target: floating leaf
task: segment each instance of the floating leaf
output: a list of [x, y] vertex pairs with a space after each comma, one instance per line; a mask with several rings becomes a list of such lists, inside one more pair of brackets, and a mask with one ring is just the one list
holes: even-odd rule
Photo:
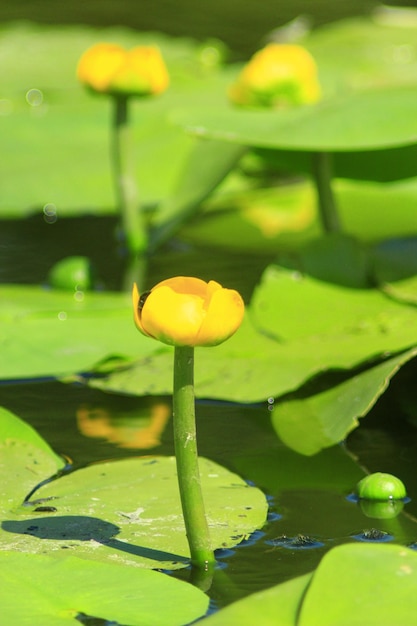
[[69, 292], [48, 290], [38, 287], [4, 286], [0, 288], [1, 316], [0, 346], [3, 356], [0, 367], [0, 378], [10, 379], [65, 375], [88, 370], [99, 361], [110, 356], [132, 357], [138, 354], [147, 355], [158, 349], [158, 345], [141, 336], [134, 327], [130, 295], [118, 293]]
[[0, 407], [0, 499], [2, 508], [11, 509], [21, 504], [25, 497], [42, 481], [52, 476], [64, 466], [64, 461], [54, 453], [47, 443], [30, 426], [2, 407]]
[[[36, 511], [36, 502], [31, 511], [26, 507], [20, 514], [10, 515], [3, 521], [0, 536], [0, 549], [59, 555], [65, 551], [87, 559], [128, 564], [138, 567], [172, 569], [186, 567], [189, 563], [189, 551], [182, 514], [176, 474], [175, 457], [145, 457], [114, 462], [95, 464], [67, 475], [39, 488], [33, 498], [46, 499], [56, 510], [51, 512]], [[214, 548], [231, 547], [239, 543], [266, 521], [267, 499], [258, 489], [248, 486], [241, 478], [209, 460], [200, 458], [200, 468], [209, 528]]]
[[285, 443], [293, 449], [303, 454], [312, 455], [326, 447], [331, 446], [345, 439], [349, 432], [358, 426], [358, 419], [366, 415], [387, 387], [391, 379], [398, 371], [400, 367], [417, 355], [417, 349], [413, 349], [381, 363], [355, 375], [342, 382], [324, 390], [312, 390], [309, 395], [302, 393], [291, 396], [276, 403], [272, 417], [272, 422], [278, 434]]
[[417, 325], [417, 314], [414, 307], [395, 302], [376, 289], [352, 289], [327, 283], [271, 265], [265, 271], [261, 285], [257, 289], [251, 304], [251, 311], [255, 324], [261, 332], [273, 337], [283, 344], [304, 342], [306, 355], [311, 350], [321, 357], [326, 353], [332, 362], [331, 367], [340, 367], [356, 354], [370, 357], [401, 350], [413, 345], [415, 341], [415, 329]]
[[[241, 191], [230, 191], [216, 194], [206, 202], [202, 213], [181, 228], [181, 238], [198, 245], [210, 244], [227, 249], [278, 255], [289, 252], [293, 257], [303, 245], [323, 234], [317, 210], [316, 193], [311, 182], [292, 184]], [[391, 183], [335, 179], [332, 184], [344, 231], [356, 237], [359, 241], [373, 246], [388, 239], [409, 237], [417, 231], [417, 219], [415, 209], [417, 198], [417, 178]], [[408, 259], [408, 268], [416, 268], [412, 261], [415, 256]], [[406, 253], [402, 244], [403, 267], [406, 263]], [[380, 250], [378, 257], [383, 256]], [[389, 265], [386, 258], [385, 265]]]
[[[252, 402], [280, 396], [296, 389], [316, 374], [336, 368], [350, 369], [371, 360], [386, 358], [390, 352], [402, 352], [415, 345], [415, 329], [417, 325], [417, 314], [414, 307], [396, 302], [377, 290], [353, 289], [325, 283], [272, 265], [265, 271], [261, 284], [256, 290], [244, 322], [237, 333], [227, 343], [210, 350], [200, 349], [196, 355], [196, 393], [198, 397], [234, 400], [240, 402]], [[167, 349], [113, 373], [106, 379], [91, 381], [92, 385], [105, 390], [139, 395], [172, 393], [172, 352]]]
[[105, 619], [115, 623], [123, 623], [132, 626], [180, 626], [195, 620], [206, 612], [209, 598], [197, 588], [161, 573], [124, 567], [116, 564], [90, 562], [71, 556], [62, 556], [60, 560], [44, 555], [25, 554], [13, 552], [0, 552], [0, 601], [2, 608], [2, 621], [15, 626], [31, 626], [36, 623], [45, 626], [62, 626], [74, 624], [77, 617], [86, 616]]
[[417, 601], [413, 592], [417, 581], [417, 554], [412, 550], [396, 545], [347, 544], [332, 549], [325, 555], [316, 571], [240, 600], [205, 620], [208, 626], [220, 626], [226, 623], [230, 626], [250, 626], [256, 622], [265, 626], [317, 626], [353, 626], [365, 623], [369, 626], [386, 626], [399, 623], [403, 626], [415, 626], [417, 622]]

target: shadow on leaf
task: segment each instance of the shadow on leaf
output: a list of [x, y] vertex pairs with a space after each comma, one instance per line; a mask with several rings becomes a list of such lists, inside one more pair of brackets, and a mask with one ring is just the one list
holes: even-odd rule
[[38, 517], [22, 521], [14, 520], [4, 520], [1, 525], [3, 530], [12, 533], [29, 535], [42, 539], [53, 540], [66, 542], [71, 541], [94, 541], [107, 547], [122, 551], [129, 554], [158, 561], [170, 561], [188, 563], [189, 559], [178, 555], [141, 546], [133, 545], [115, 538], [120, 531], [119, 527], [113, 524], [95, 517], [64, 515], [66, 516]]

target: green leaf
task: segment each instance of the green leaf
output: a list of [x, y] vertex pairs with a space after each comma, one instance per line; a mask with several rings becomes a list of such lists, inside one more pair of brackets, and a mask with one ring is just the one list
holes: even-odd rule
[[327, 554], [314, 574], [301, 608], [298, 626], [312, 626], [320, 623], [320, 626], [358, 625], [365, 623], [369, 626], [386, 626], [399, 623], [403, 626], [413, 626], [417, 624], [417, 603], [413, 590], [417, 582], [417, 554], [413, 551], [398, 545], [374, 545], [359, 544], [340, 546]]
[[62, 376], [88, 370], [99, 361], [110, 356], [134, 357], [139, 354], [148, 355], [159, 349], [159, 345], [141, 335], [134, 326], [130, 295], [117, 293], [106, 293], [53, 291], [38, 287], [0, 286], [1, 312], [0, 347], [2, 354], [0, 369], [0, 378], [6, 379], [29, 378], [45, 376]]
[[413, 592], [417, 581], [417, 554], [413, 551], [398, 545], [371, 545], [363, 543], [338, 546], [327, 553], [314, 573], [302, 576], [240, 600], [206, 619], [207, 626], [247, 626], [258, 623], [264, 626], [330, 626], [390, 626], [394, 624], [413, 626], [417, 625], [417, 601]]
[[55, 454], [47, 442], [28, 424], [6, 409], [0, 406], [0, 445], [8, 445], [11, 441], [25, 443], [32, 445], [50, 456], [53, 461], [59, 466], [63, 465], [62, 459]]
[[417, 85], [383, 87], [324, 100], [314, 105], [279, 111], [243, 111], [224, 106], [194, 112], [190, 110], [176, 114], [174, 118], [178, 123], [182, 123], [187, 131], [203, 137], [233, 142], [249, 146], [290, 150], [334, 152], [384, 149], [414, 144], [417, 131], [417, 122], [413, 116], [414, 105], [417, 92]]
[[88, 562], [72, 556], [63, 556], [60, 560], [44, 555], [25, 554], [10, 552], [0, 552], [0, 601], [2, 608], [2, 621], [15, 626], [31, 626], [36, 623], [45, 626], [62, 626], [74, 624], [78, 615], [90, 616], [133, 626], [180, 626], [195, 620], [206, 612], [209, 598], [197, 588], [163, 574], [143, 569], [129, 568], [115, 564]]
[[[293, 256], [306, 244], [322, 234], [322, 229], [317, 212], [316, 192], [310, 182], [302, 182], [274, 187], [231, 191], [215, 194], [204, 204], [204, 210], [199, 216], [183, 226], [181, 230], [181, 238], [196, 245], [214, 245], [221, 248], [281, 256], [288, 252]], [[398, 258], [401, 252], [401, 270], [414, 273], [415, 262], [409, 246], [402, 241], [401, 250], [397, 246], [396, 255], [389, 254], [390, 238], [410, 237], [417, 232], [417, 222], [415, 216], [415, 207], [417, 199], [417, 180], [415, 177], [404, 181], [383, 183], [335, 179], [333, 185], [337, 206], [345, 232], [356, 237], [358, 241], [373, 246], [385, 244], [373, 254], [373, 264], [377, 267], [372, 269], [379, 278], [387, 279], [399, 265]]]
[[162, 241], [168, 238], [179, 226], [193, 215], [199, 207], [201, 203], [219, 184], [237, 163], [244, 151], [243, 147], [215, 140], [202, 140], [194, 139], [194, 145], [187, 160], [184, 162], [182, 175], [178, 179], [177, 187], [169, 198], [160, 204], [154, 222], [156, 229], [153, 234], [153, 243], [158, 245]]
[[[120, 461], [95, 464], [64, 476], [39, 488], [32, 498], [37, 500], [47, 498], [57, 511], [46, 514], [25, 508], [3, 521], [0, 537], [0, 550], [14, 550], [33, 553], [48, 553], [59, 557], [64, 551], [89, 560], [123, 563], [137, 567], [175, 569], [189, 566], [189, 551], [181, 509], [174, 457], [145, 457]], [[260, 490], [250, 486], [238, 476], [209, 460], [200, 458], [200, 469], [209, 527], [214, 549], [235, 546], [264, 524], [268, 507], [266, 499]]]
[[358, 426], [358, 419], [367, 414], [370, 409], [386, 389], [391, 379], [405, 363], [416, 356], [417, 349], [413, 349], [381, 363], [349, 378], [343, 382], [324, 390], [314, 389], [307, 396], [301, 392], [275, 403], [272, 418], [272, 423], [278, 435], [288, 446], [302, 454], [311, 455], [326, 447], [331, 446], [345, 439], [349, 432]]
[[[196, 354], [196, 393], [198, 397], [234, 400], [240, 402], [252, 402], [280, 396], [296, 389], [318, 373], [337, 368], [350, 369], [371, 360], [386, 358], [389, 352], [401, 352], [415, 345], [415, 329], [417, 322], [417, 314], [414, 307], [396, 302], [377, 290], [353, 289], [329, 284], [271, 265], [265, 271], [261, 284], [256, 290], [242, 326], [230, 340], [213, 349], [199, 349]], [[108, 391], [138, 394], [164, 394], [172, 392], [172, 351], [162, 351], [113, 373], [105, 380], [92, 381], [92, 385]]]
[[204, 623], [210, 626], [252, 626], [257, 623], [261, 626], [297, 626], [297, 617], [302, 596], [306, 591], [312, 577], [311, 573], [305, 575], [263, 591], [253, 594], [244, 599], [240, 600], [221, 610], [217, 613], [205, 619]]
[[51, 448], [37, 433], [34, 429], [4, 408], [0, 406], [0, 494], [1, 508], [8, 510], [21, 505], [26, 496], [42, 481], [56, 474], [64, 465], [63, 459], [54, 454]]
[[339, 353], [339, 357], [332, 367], [346, 363], [353, 355], [374, 356], [392, 351], [399, 351], [414, 345], [415, 341], [414, 327], [417, 322], [417, 314], [413, 307], [395, 302], [376, 289], [352, 289], [327, 283], [271, 265], [265, 271], [261, 284], [256, 290], [251, 305], [251, 312], [255, 324], [261, 332], [273, 337], [282, 344], [303, 342], [307, 358], [308, 351], [313, 351], [320, 357], [326, 353], [332, 359]]

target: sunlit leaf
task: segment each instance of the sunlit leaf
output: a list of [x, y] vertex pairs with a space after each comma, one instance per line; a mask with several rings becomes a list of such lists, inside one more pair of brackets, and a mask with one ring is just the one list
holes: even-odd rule
[[[189, 549], [184, 526], [176, 473], [175, 457], [145, 457], [113, 462], [95, 464], [71, 473], [41, 487], [33, 496], [36, 501], [31, 510], [27, 506], [18, 514], [11, 514], [3, 522], [0, 534], [0, 549], [39, 553], [51, 553], [58, 557], [64, 551], [88, 559], [127, 564], [139, 567], [171, 569], [186, 567], [189, 563]], [[235, 546], [264, 524], [268, 507], [266, 499], [260, 490], [250, 486], [238, 476], [209, 460], [200, 458], [200, 471], [210, 533], [214, 549]], [[36, 512], [37, 500], [46, 499], [55, 508], [53, 512]]]
[[0, 377], [4, 379], [65, 375], [89, 369], [96, 363], [109, 356], [133, 357], [137, 354], [147, 355], [158, 349], [158, 344], [149, 340], [138, 333], [134, 325], [129, 294], [88, 292], [80, 293], [48, 290], [38, 287], [4, 286], [0, 288], [1, 309], [0, 316], [1, 323], [0, 344], [2, 355], [0, 370]]
[[54, 453], [47, 443], [38, 434], [34, 429], [4, 408], [0, 406], [0, 493], [1, 509], [9, 510], [20, 505], [28, 494], [42, 481], [52, 476], [64, 466], [64, 461]]
[[265, 626], [296, 626], [298, 613], [301, 599], [307, 588], [312, 576], [310, 573], [263, 591], [253, 594], [246, 598], [238, 601], [223, 609], [216, 614], [208, 617], [204, 622], [209, 626], [251, 626], [255, 623]]
[[[417, 602], [412, 592], [417, 581], [417, 554], [413, 551], [398, 545], [377, 545], [357, 544], [341, 546], [329, 552], [324, 558], [314, 575], [302, 604], [299, 620], [300, 626], [312, 626], [319, 622], [321, 626], [331, 626], [360, 624], [364, 620], [368, 626], [380, 626], [395, 623], [410, 626], [417, 624]], [[378, 594], [378, 602], [374, 601]]]
[[275, 404], [272, 422], [278, 434], [285, 443], [295, 450], [303, 454], [315, 454], [326, 446], [331, 446], [345, 438], [349, 432], [358, 426], [358, 419], [367, 414], [370, 409], [385, 390], [390, 380], [406, 362], [415, 357], [417, 353], [417, 349], [413, 349], [355, 375], [342, 382], [324, 390], [312, 388], [309, 394], [296, 394]]
[[336, 349], [340, 354], [340, 366], [349, 355], [367, 352], [370, 356], [404, 349], [414, 344], [417, 321], [417, 314], [414, 308], [393, 301], [377, 289], [352, 289], [323, 282], [299, 273], [271, 265], [267, 269], [251, 303], [251, 311], [255, 325], [261, 332], [273, 337], [282, 344], [304, 342], [306, 353], [313, 350], [319, 355], [333, 353], [330, 343], [337, 343]]
[[411, 177], [415, 174], [412, 164], [415, 159], [415, 125], [412, 112], [416, 86], [415, 38], [417, 29], [416, 22], [409, 16], [405, 24], [366, 17], [345, 20], [314, 30], [299, 42], [310, 50], [317, 62], [323, 91], [323, 100], [316, 105], [287, 111], [241, 111], [225, 105], [175, 111], [175, 119], [190, 131], [200, 135], [248, 145], [284, 151], [279, 156], [278, 169], [311, 172], [311, 158], [307, 151], [336, 151], [335, 175], [380, 180], [392, 180]]
[[415, 626], [417, 622], [417, 603], [413, 592], [417, 579], [417, 554], [412, 550], [396, 545], [347, 544], [332, 549], [325, 555], [316, 571], [250, 596], [233, 604], [205, 620], [208, 626], [220, 626], [226, 623], [230, 626], [248, 626], [257, 622], [265, 626], [317, 626], [352, 626], [366, 624], [370, 626], [390, 626], [397, 623], [403, 626]]
[[74, 624], [77, 617], [86, 616], [105, 619], [113, 623], [128, 624], [132, 626], [181, 626], [203, 615], [207, 611], [208, 597], [195, 587], [164, 574], [142, 569], [124, 567], [116, 564], [90, 562], [64, 554], [60, 560], [44, 555], [24, 554], [16, 552], [0, 552], [0, 600], [2, 608], [2, 621], [15, 626], [31, 626], [36, 623], [45, 626], [62, 626]]
[[194, 114], [191, 110], [177, 115], [176, 119], [184, 125], [187, 131], [195, 134], [250, 146], [307, 151], [357, 151], [375, 149], [382, 149], [413, 144], [417, 133], [417, 123], [413, 115], [413, 106], [416, 98], [417, 84], [381, 88], [338, 97], [321, 102], [317, 104], [284, 111], [240, 111], [230, 107], [202, 110]]
[[[270, 397], [277, 397], [294, 390], [316, 374], [336, 368], [350, 369], [370, 360], [386, 358], [390, 352], [401, 352], [415, 345], [415, 330], [417, 323], [417, 314], [414, 307], [395, 302], [377, 290], [353, 289], [324, 283], [271, 265], [266, 271], [261, 284], [256, 290], [247, 315], [236, 335], [222, 345], [210, 350], [201, 349], [196, 352], [196, 394], [200, 397], [218, 398], [246, 402], [260, 401]], [[138, 361], [130, 367], [115, 372], [106, 379], [92, 382], [96, 387], [117, 392], [139, 394], [159, 394], [170, 393], [172, 389], [172, 352], [162, 351], [146, 359]]]

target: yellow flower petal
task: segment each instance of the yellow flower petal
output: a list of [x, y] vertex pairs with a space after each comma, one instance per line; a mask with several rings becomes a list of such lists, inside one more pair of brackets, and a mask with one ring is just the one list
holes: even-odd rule
[[161, 55], [159, 51], [156, 47], [148, 46], [138, 46], [127, 53], [124, 65], [119, 67], [112, 80], [111, 86], [114, 91], [121, 91], [138, 95], [148, 95], [161, 93], [168, 87], [169, 81], [168, 73]]
[[206, 282], [198, 278], [181, 276], [164, 280], [159, 283], [150, 291], [140, 296], [135, 284], [132, 295], [135, 324], [141, 332], [169, 345], [182, 346], [205, 346], [216, 345], [223, 342], [234, 333], [242, 322], [244, 311], [244, 304], [240, 295], [234, 290], [225, 289], [215, 281]]
[[234, 334], [241, 324], [244, 316], [244, 303], [238, 291], [221, 288], [215, 290], [212, 294], [208, 307], [206, 315], [201, 325], [195, 345], [205, 346], [216, 345], [220, 344]]
[[151, 291], [142, 310], [141, 323], [146, 333], [170, 345], [195, 345], [195, 340], [205, 314], [203, 298], [198, 295], [186, 293], [178, 293], [168, 286], [159, 286]]
[[138, 46], [129, 51], [115, 44], [100, 43], [93, 46], [82, 55], [77, 68], [77, 77], [83, 84], [100, 93], [146, 96], [162, 93], [169, 85], [169, 76], [163, 58], [158, 48], [154, 46]]
[[245, 66], [235, 82], [229, 90], [229, 97], [233, 103], [245, 106], [272, 107], [294, 106], [304, 104], [310, 104], [315, 102], [321, 97], [321, 91], [318, 79], [316, 63], [308, 51], [301, 46], [293, 44], [269, 44], [255, 54]]
[[162, 286], [167, 286], [177, 293], [198, 295], [205, 299], [207, 294], [207, 283], [199, 278], [180, 276], [163, 280], [152, 289], [155, 290]]
[[107, 92], [110, 87], [111, 81], [114, 75], [123, 65], [126, 59], [126, 52], [122, 47], [115, 44], [105, 43], [98, 43], [87, 50], [80, 59], [77, 69], [77, 77], [82, 83], [96, 91], [103, 92]]

